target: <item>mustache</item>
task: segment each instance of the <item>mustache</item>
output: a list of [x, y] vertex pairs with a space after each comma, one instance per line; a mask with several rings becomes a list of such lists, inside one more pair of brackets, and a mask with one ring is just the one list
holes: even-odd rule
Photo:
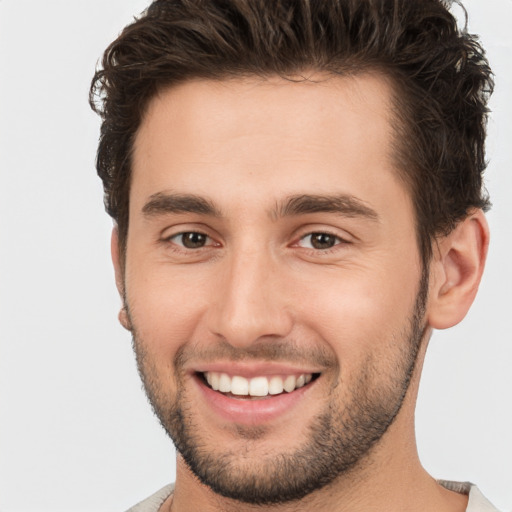
[[174, 357], [174, 365], [177, 370], [185, 368], [192, 362], [208, 363], [217, 361], [248, 362], [277, 362], [308, 365], [312, 364], [320, 368], [328, 369], [338, 367], [339, 363], [333, 351], [324, 346], [304, 346], [303, 342], [300, 345], [293, 341], [280, 339], [274, 340], [261, 340], [243, 348], [234, 346], [224, 340], [220, 340], [214, 344], [203, 345], [186, 343], [180, 347]]

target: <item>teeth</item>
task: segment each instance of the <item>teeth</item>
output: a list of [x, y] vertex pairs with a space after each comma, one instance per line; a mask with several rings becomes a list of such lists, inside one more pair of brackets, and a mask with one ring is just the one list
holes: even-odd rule
[[269, 393], [270, 395], [274, 395], [282, 393], [284, 389], [283, 385], [283, 381], [281, 377], [272, 377], [269, 382]]
[[286, 377], [283, 384], [284, 390], [288, 392], [292, 392], [295, 389], [296, 385], [296, 377], [292, 375]]
[[223, 373], [221, 375], [220, 373], [219, 384], [219, 391], [224, 392], [226, 393], [231, 392], [231, 379], [227, 374]]
[[258, 377], [250, 379], [249, 390], [249, 396], [267, 396], [269, 393], [269, 385], [268, 381], [266, 377]]
[[236, 395], [249, 395], [249, 381], [245, 378], [238, 376], [234, 376], [231, 380], [231, 392]]
[[312, 381], [312, 374], [289, 375], [284, 378], [280, 376], [274, 376], [268, 377], [264, 376], [256, 377], [249, 379], [239, 376], [230, 377], [227, 373], [209, 372], [205, 372], [204, 376], [207, 382], [213, 390], [240, 396], [264, 397], [268, 395], [278, 395], [285, 391], [289, 393], [304, 386]]
[[208, 372], [207, 376], [207, 380], [209, 375], [210, 381], [208, 381], [213, 390], [218, 391], [219, 389], [219, 385], [220, 377], [218, 373]]

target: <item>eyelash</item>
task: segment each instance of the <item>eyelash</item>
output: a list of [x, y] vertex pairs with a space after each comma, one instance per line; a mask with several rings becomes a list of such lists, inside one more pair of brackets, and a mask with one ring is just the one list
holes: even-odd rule
[[[319, 230], [317, 231], [313, 231], [301, 236], [292, 246], [299, 247], [316, 255], [327, 255], [339, 249], [340, 245], [350, 244], [351, 242], [331, 232], [323, 230]], [[220, 244], [213, 242], [213, 238], [201, 231], [195, 230], [191, 230], [189, 231], [183, 231], [164, 238], [163, 242], [167, 244], [175, 251], [180, 252], [196, 252], [203, 249], [207, 249], [211, 247], [220, 246]], [[334, 239], [334, 246], [323, 248], [315, 248], [312, 242], [310, 242], [310, 247], [305, 247], [301, 245], [302, 241], [315, 236], [320, 236], [329, 237]], [[205, 244], [197, 247], [186, 247], [183, 241], [183, 237], [186, 235], [193, 235], [205, 237]], [[181, 237], [181, 243], [176, 241]]]
[[[351, 242], [334, 233], [324, 230], [319, 230], [315, 231], [309, 232], [308, 233], [300, 237], [294, 245], [300, 247], [317, 255], [326, 255], [330, 254], [335, 251], [339, 250], [342, 245], [350, 244]], [[314, 235], [318, 235], [330, 237], [334, 239], [334, 245], [330, 247], [325, 248], [305, 247], [301, 246], [300, 243], [305, 240], [309, 238], [311, 239]], [[312, 245], [311, 240], [309, 245]]]
[[[208, 244], [207, 241], [214, 241], [210, 236], [205, 233], [201, 231], [193, 230], [188, 231], [183, 231], [164, 238], [163, 241], [172, 245], [176, 250], [183, 251], [192, 251], [202, 249], [219, 244], [212, 243]], [[183, 237], [186, 235], [198, 235], [206, 238], [205, 245], [196, 248], [186, 247], [183, 242]], [[179, 243], [175, 240], [182, 236], [181, 242], [183, 243]]]

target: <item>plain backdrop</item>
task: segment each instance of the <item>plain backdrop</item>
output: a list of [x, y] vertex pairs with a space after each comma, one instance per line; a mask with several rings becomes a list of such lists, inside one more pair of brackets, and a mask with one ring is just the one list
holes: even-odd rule
[[[116, 323], [119, 306], [109, 255], [110, 220], [103, 211], [101, 186], [93, 168], [100, 121], [87, 107], [88, 88], [99, 56], [124, 25], [147, 6], [146, 0], [0, 0], [0, 489], [0, 512], [122, 511], [175, 478], [174, 449], [151, 412], [141, 388], [131, 351], [130, 336]], [[495, 204], [488, 217], [493, 235], [487, 269], [476, 303], [462, 325], [445, 332], [435, 332], [428, 354], [418, 403], [417, 422], [419, 450], [424, 465], [437, 478], [474, 481], [501, 510], [512, 511], [512, 261], [512, 93], [512, 0], [467, 0], [470, 31], [480, 34], [496, 75], [496, 91], [491, 104], [493, 112], [489, 128], [487, 187]]]

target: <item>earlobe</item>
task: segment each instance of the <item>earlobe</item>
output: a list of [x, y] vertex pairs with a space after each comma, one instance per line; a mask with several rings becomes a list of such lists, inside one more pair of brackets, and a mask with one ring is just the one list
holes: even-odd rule
[[126, 330], [131, 331], [132, 331], [132, 326], [128, 316], [127, 311], [125, 306], [123, 306], [119, 312], [118, 315], [118, 319], [120, 323]]
[[111, 255], [115, 273], [116, 286], [122, 301], [123, 301], [123, 305], [118, 315], [119, 321], [124, 328], [130, 331], [132, 328], [126, 308], [124, 304], [125, 300], [124, 293], [124, 282], [123, 267], [121, 263], [121, 258], [119, 244], [119, 239], [117, 226], [115, 226], [112, 231], [111, 240]]
[[429, 325], [437, 329], [444, 329], [454, 326], [462, 320], [468, 311], [476, 295], [484, 269], [489, 241], [489, 231], [487, 222], [482, 210], [476, 210], [458, 224], [452, 232], [438, 241], [431, 267], [431, 280], [429, 293], [428, 318]]

